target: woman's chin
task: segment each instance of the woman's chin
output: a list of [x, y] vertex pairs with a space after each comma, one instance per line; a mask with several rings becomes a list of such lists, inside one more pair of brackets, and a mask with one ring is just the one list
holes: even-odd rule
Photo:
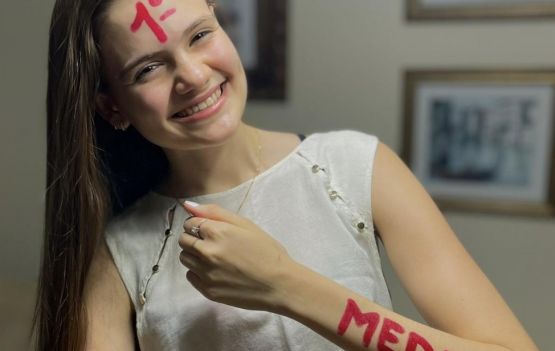
[[234, 137], [239, 130], [243, 125], [240, 119], [235, 117], [230, 114], [224, 114], [208, 126], [201, 137], [211, 144], [215, 145], [219, 145], [224, 144], [229, 140]]

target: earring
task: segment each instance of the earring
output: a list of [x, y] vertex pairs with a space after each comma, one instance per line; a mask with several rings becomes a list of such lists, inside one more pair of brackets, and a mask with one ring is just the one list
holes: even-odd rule
[[120, 122], [114, 122], [113, 126], [115, 130], [120, 131], [126, 131], [128, 128], [130, 123], [122, 121]]

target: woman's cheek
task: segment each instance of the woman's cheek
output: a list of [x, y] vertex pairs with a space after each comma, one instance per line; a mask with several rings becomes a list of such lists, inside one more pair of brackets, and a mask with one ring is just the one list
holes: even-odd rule
[[171, 97], [171, 89], [169, 89], [165, 86], [161, 84], [145, 84], [138, 92], [137, 96], [132, 100], [135, 100], [132, 108], [136, 111], [139, 110], [143, 114], [147, 112], [155, 113], [164, 117], [168, 114], [168, 103]]
[[225, 33], [218, 38], [217, 44], [216, 42], [211, 46], [210, 51], [208, 56], [212, 62], [214, 66], [218, 67], [222, 71], [229, 73], [233, 73], [237, 74], [243, 70], [240, 58], [238, 53], [235, 47]]

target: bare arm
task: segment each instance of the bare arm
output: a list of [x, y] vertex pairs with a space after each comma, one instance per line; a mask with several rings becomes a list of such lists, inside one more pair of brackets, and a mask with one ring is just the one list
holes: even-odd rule
[[189, 232], [205, 218], [210, 219], [202, 223], [203, 241], [184, 233], [180, 239], [182, 263], [190, 269], [187, 277], [195, 287], [209, 299], [243, 308], [268, 310], [296, 319], [346, 350], [409, 351], [538, 351], [536, 347], [498, 293], [462, 246], [431, 199], [409, 170], [387, 146], [379, 145], [373, 182], [373, 200], [374, 218], [394, 267], [417, 307], [430, 325], [421, 324], [388, 310], [298, 263], [292, 260], [281, 246], [249, 221], [215, 206], [186, 206], [196, 217], [185, 222], [185, 230]]
[[302, 267], [298, 267], [293, 270], [295, 277], [283, 291], [289, 292], [283, 313], [297, 319], [346, 349], [352, 350], [365, 349], [367, 344], [371, 350], [424, 350], [474, 351], [485, 350], [538, 351], [536, 347], [496, 290], [463, 247], [431, 199], [412, 174], [393, 152], [383, 145], [378, 148], [373, 186], [373, 205], [375, 222], [380, 232], [393, 266], [417, 307], [430, 326], [423, 325], [392, 312]]
[[394, 268], [423, 317], [433, 326], [462, 337], [489, 343], [501, 345], [513, 350], [536, 350], [518, 321], [497, 291], [464, 248], [430, 197], [407, 168], [391, 150], [381, 144], [378, 153], [378, 166], [374, 185], [376, 201], [375, 213], [377, 226], [383, 234], [383, 239], [386, 249]]
[[133, 311], [132, 304], [107, 248], [103, 241], [94, 256], [85, 287], [85, 300], [87, 312], [87, 340], [85, 350], [90, 351], [116, 350], [127, 351], [135, 350], [135, 334], [133, 324]]

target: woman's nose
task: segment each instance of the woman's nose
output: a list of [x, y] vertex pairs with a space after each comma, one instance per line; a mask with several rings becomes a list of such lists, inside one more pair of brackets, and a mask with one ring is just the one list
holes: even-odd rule
[[200, 60], [189, 57], [187, 58], [181, 59], [176, 63], [175, 76], [175, 89], [178, 94], [185, 94], [193, 90], [204, 87], [210, 79], [210, 68]]

